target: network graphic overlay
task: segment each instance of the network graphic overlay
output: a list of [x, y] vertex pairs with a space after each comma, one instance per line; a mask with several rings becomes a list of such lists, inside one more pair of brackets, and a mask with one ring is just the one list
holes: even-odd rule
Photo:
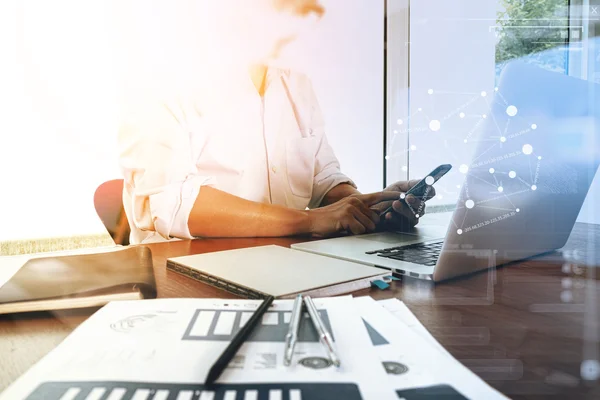
[[[506, 100], [500, 91], [496, 91], [491, 103], [486, 99], [490, 112], [481, 116], [484, 123], [478, 123], [474, 129], [466, 134], [463, 143], [476, 142], [476, 151], [470, 162], [459, 165], [459, 171], [466, 176], [457, 208], [463, 210], [461, 220], [452, 219], [457, 235], [467, 234], [483, 227], [503, 221], [507, 219], [517, 217], [523, 207], [520, 203], [524, 196], [529, 196], [539, 188], [541, 172], [544, 165], [544, 157], [534, 146], [537, 141], [535, 133], [540, 129], [539, 122], [531, 116], [520, 116], [518, 107]], [[470, 211], [479, 208], [477, 215], [486, 218], [473, 223], [469, 216]]]
[[[405, 157], [407, 153], [430, 165], [440, 164], [439, 154], [428, 149], [420, 149], [414, 144], [403, 150], [393, 151], [409, 135], [414, 138], [426, 134], [433, 146], [444, 149], [444, 161], [451, 161], [460, 175], [450, 186], [445, 179], [436, 184], [436, 200], [443, 200], [445, 196], [451, 199], [461, 197], [458, 207], [470, 210], [478, 207], [497, 211], [496, 215], [472, 225], [465, 226], [463, 221], [453, 221], [457, 234], [463, 234], [502, 220], [516, 216], [522, 209], [511, 199], [519, 194], [537, 191], [544, 162], [542, 152], [534, 148], [534, 142], [525, 140], [537, 131], [541, 122], [531, 117], [520, 115], [518, 107], [506, 100], [498, 88], [494, 88], [493, 92], [452, 92], [426, 89], [427, 97], [422, 93], [417, 98], [428, 99], [422, 107], [416, 107], [408, 117], [398, 119], [389, 144], [386, 160], [392, 160], [397, 157]], [[469, 183], [477, 179], [477, 186], [484, 185], [490, 190], [480, 199], [471, 196]], [[415, 208], [408, 206], [417, 218], [423, 215], [423, 207]], [[433, 177], [427, 176], [426, 183], [433, 184]], [[527, 168], [515, 168], [524, 163]], [[409, 166], [402, 166], [402, 171], [407, 171]], [[443, 113], [438, 112], [440, 108], [446, 109]], [[503, 204], [497, 205], [502, 198]]]

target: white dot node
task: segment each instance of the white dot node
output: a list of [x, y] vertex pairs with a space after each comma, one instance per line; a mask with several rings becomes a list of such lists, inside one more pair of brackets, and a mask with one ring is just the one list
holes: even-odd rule
[[402, 119], [398, 119], [397, 122], [398, 125], [402, 125], [403, 124], [403, 120]]
[[506, 140], [506, 136], [505, 138], [504, 136], [500, 138], [500, 140], [502, 143], [506, 142], [507, 138]]
[[465, 205], [467, 209], [470, 209], [474, 208], [475, 204], [476, 203], [472, 200], [470, 199], [465, 202]]
[[464, 112], [461, 112], [459, 115], [460, 118], [465, 118], [465, 116], [466, 116]]
[[517, 207], [516, 212], [519, 213], [520, 211], [519, 207], [518, 209]]
[[394, 134], [398, 134], [398, 131], [396, 130], [393, 131]]
[[484, 113], [482, 116], [483, 119], [486, 119], [487, 117], [486, 113], [485, 115]]
[[417, 218], [420, 218], [420, 215], [419, 214], [415, 214], [416, 219]]
[[434, 93], [434, 90], [433, 89], [429, 89], [428, 91], [428, 95], [429, 93], [430, 95]]
[[386, 160], [389, 160], [390, 158], [389, 154], [388, 156], [387, 154], [385, 157]]
[[511, 179], [517, 178], [516, 177], [517, 175], [515, 171], [510, 171], [509, 174], [508, 174]]
[[441, 129], [441, 124], [439, 120], [432, 120], [429, 125], [430, 130], [431, 130], [435, 132]]
[[425, 178], [425, 182], [426, 184], [432, 186], [435, 181], [435, 180], [432, 176], [428, 176]]
[[461, 166], [460, 164], [459, 171], [464, 174], [466, 174], [467, 173], [469, 169], [468, 165], [464, 164], [462, 164]]
[[580, 372], [581, 376], [584, 380], [593, 381], [600, 379], [600, 361], [596, 360], [584, 360], [581, 365]]
[[441, 199], [442, 201], [443, 197], [442, 195], [438, 195], [437, 197], [440, 201]]
[[497, 87], [495, 87], [494, 90], [496, 92], [500, 89]]
[[461, 185], [456, 185], [456, 186], [459, 190], [461, 187]]
[[562, 302], [566, 303], [570, 303], [573, 299], [572, 291], [566, 290], [562, 292], [561, 291], [560, 297]]
[[529, 155], [533, 153], [533, 148], [530, 144], [526, 144], [522, 147], [522, 151], [525, 155]]
[[538, 156], [538, 160], [542, 160], [542, 156]]
[[411, 145], [410, 149], [411, 151], [415, 151], [417, 150], [417, 146], [415, 145]]
[[532, 191], [536, 191], [537, 190], [537, 186], [536, 185], [532, 185], [531, 188]]
[[531, 127], [531, 129], [536, 130], [537, 128], [537, 124], [532, 124]]
[[566, 274], [570, 274], [571, 272], [571, 265], [569, 264], [563, 264], [562, 268], [562, 272]]
[[401, 168], [403, 172], [405, 172], [409, 169], [408, 168], [407, 166], [402, 166], [402, 168]]
[[562, 278], [561, 283], [561, 284], [564, 289], [568, 289], [572, 288], [573, 284], [573, 283], [571, 278]]
[[518, 111], [517, 107], [513, 105], [511, 105], [507, 107], [506, 112], [510, 117], [513, 117], [517, 115]]
[[467, 143], [469, 141], [466, 139], [464, 139], [464, 143]]
[[484, 91], [482, 91], [481, 94], [482, 97], [486, 97], [487, 95], [488, 94]]
[[463, 231], [462, 229], [458, 229], [457, 232], [458, 235], [462, 235]]
[[422, 111], [422, 108], [418, 108], [418, 111]]
[[501, 186], [499, 186], [497, 190], [498, 190], [498, 192], [502, 193], [504, 190], [505, 189]]
[[494, 174], [495, 173], [495, 169], [494, 168], [490, 168], [489, 171], [490, 174]]
[[405, 199], [406, 198], [406, 194], [405, 193], [401, 193], [400, 195], [400, 199]]

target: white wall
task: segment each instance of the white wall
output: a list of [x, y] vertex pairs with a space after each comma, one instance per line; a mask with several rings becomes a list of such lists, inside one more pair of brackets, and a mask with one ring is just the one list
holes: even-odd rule
[[0, 38], [2, 66], [0, 77], [0, 102], [2, 113], [0, 120], [0, 165], [2, 188], [0, 199], [0, 240], [57, 236], [84, 233], [103, 232], [103, 227], [95, 214], [92, 201], [95, 188], [102, 182], [118, 175], [114, 153], [116, 125], [114, 115], [115, 89], [106, 31], [105, 13], [101, 2], [51, 1], [23, 1], [13, 0], [0, 2], [0, 28], [9, 31]]
[[[0, 4], [0, 47], [3, 71], [0, 77], [2, 115], [0, 119], [0, 168], [3, 188], [0, 200], [0, 240], [46, 237], [104, 232], [94, 210], [92, 201], [94, 190], [101, 182], [120, 176], [117, 165], [116, 142], [118, 105], [126, 90], [141, 86], [146, 88], [175, 83], [164, 78], [174, 66], [178, 67], [177, 75], [180, 81], [200, 72], [207, 54], [201, 51], [203, 30], [214, 18], [202, 12], [212, 0], [94, 0], [3, 0]], [[363, 191], [379, 190], [384, 177], [381, 157], [383, 141], [383, 1], [363, 0], [323, 0], [327, 12], [322, 22], [285, 54], [289, 64], [310, 74], [326, 118], [329, 138], [337, 153], [344, 171], [354, 179]]]

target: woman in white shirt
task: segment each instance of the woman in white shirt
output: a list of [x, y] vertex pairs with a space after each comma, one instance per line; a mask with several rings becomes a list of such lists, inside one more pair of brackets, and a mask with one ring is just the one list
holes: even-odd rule
[[[190, 95], [179, 95], [167, 99], [138, 101], [124, 121], [120, 131], [120, 160], [125, 180], [123, 199], [131, 230], [130, 243], [143, 243], [180, 238], [207, 237], [268, 237], [307, 234], [315, 236], [327, 236], [342, 232], [358, 234], [376, 230], [381, 225], [378, 213], [393, 203], [394, 211], [385, 216], [386, 225], [394, 229], [416, 225], [414, 212], [397, 200], [401, 192], [407, 191], [412, 184], [400, 181], [382, 192], [362, 195], [351, 180], [340, 171], [340, 165], [325, 135], [323, 118], [309, 79], [304, 75], [274, 67], [267, 67], [294, 37], [293, 33], [273, 35], [271, 44], [262, 38], [259, 47], [270, 51], [260, 57], [262, 62], [227, 66], [208, 79]], [[324, 10], [317, 0], [255, 0], [255, 5], [262, 3], [287, 25], [286, 17], [300, 22], [312, 16], [320, 17]], [[417, 198], [407, 196], [413, 210], [423, 208]]]

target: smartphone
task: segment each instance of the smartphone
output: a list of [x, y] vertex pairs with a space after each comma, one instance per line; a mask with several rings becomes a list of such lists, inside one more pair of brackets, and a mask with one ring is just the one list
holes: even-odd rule
[[[424, 178], [419, 181], [419, 182], [409, 189], [406, 193], [402, 194], [399, 200], [405, 203], [405, 197], [409, 195], [409, 194], [421, 199], [427, 197], [430, 187], [434, 184], [452, 169], [452, 165], [448, 164], [444, 164], [437, 167]], [[391, 206], [379, 215], [382, 216], [393, 210]]]

